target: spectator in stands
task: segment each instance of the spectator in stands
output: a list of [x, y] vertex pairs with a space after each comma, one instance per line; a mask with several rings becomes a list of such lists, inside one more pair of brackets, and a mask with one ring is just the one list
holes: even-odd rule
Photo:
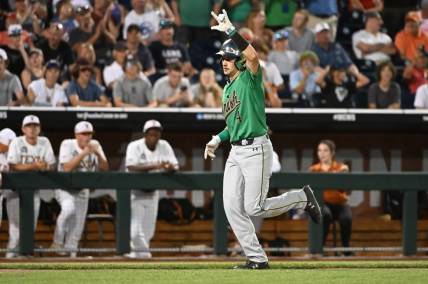
[[317, 55], [311, 51], [307, 51], [302, 53], [299, 60], [299, 64], [300, 68], [293, 71], [290, 75], [290, 90], [292, 93], [292, 98], [296, 101], [298, 106], [303, 107], [319, 107], [319, 99], [321, 91], [318, 79], [325, 71], [318, 66], [319, 62]]
[[338, 43], [333, 42], [330, 27], [326, 22], [322, 22], [317, 24], [314, 30], [316, 36], [316, 40], [312, 48], [312, 49], [317, 55], [319, 59], [320, 65], [323, 68], [334, 65], [339, 66], [339, 65], [345, 67], [351, 74], [355, 74], [359, 73], [358, 68], [354, 65], [349, 56], [342, 46]]
[[320, 107], [335, 108], [354, 108], [354, 96], [357, 90], [358, 89], [363, 87], [369, 83], [369, 79], [360, 72], [356, 72], [348, 71], [345, 65], [341, 65], [337, 64], [325, 69], [325, 71], [321, 73], [318, 79], [318, 83], [320, 84], [322, 91], [320, 102]]
[[199, 78], [199, 83], [192, 85], [190, 89], [191, 96], [193, 97], [193, 107], [217, 108], [222, 106], [222, 91], [221, 87], [217, 83], [215, 78], [215, 74], [214, 70], [206, 68], [201, 71]]
[[54, 107], [67, 105], [68, 101], [63, 88], [58, 84], [58, 81], [60, 73], [60, 64], [55, 60], [50, 60], [45, 64], [44, 78], [39, 79], [34, 81], [29, 84], [28, 89], [27, 98], [29, 105], [36, 106], [50, 106]]
[[125, 74], [120, 77], [114, 84], [113, 93], [115, 107], [154, 107], [157, 105], [156, 101], [153, 97], [152, 88], [150, 81], [141, 72], [141, 65], [136, 57], [128, 57], [124, 66], [125, 70]]
[[183, 107], [188, 106], [192, 104], [192, 98], [189, 90], [190, 86], [189, 80], [183, 77], [183, 71], [182, 67], [180, 63], [173, 63], [167, 66], [167, 75], [157, 80], [155, 84], [153, 89], [154, 97], [158, 102], [159, 106], [168, 107]]
[[310, 13], [308, 23], [308, 29], [314, 29], [318, 23], [327, 23], [331, 29], [331, 33], [332, 39], [335, 39], [337, 30], [338, 16], [338, 7], [337, 0], [303, 0], [304, 6]]
[[297, 52], [289, 50], [288, 45], [289, 44], [288, 37], [288, 32], [284, 31], [279, 31], [274, 34], [273, 49], [269, 52], [268, 57], [268, 61], [274, 63], [278, 68], [283, 79], [285, 88], [281, 92], [283, 93], [282, 97], [290, 95], [289, 94], [288, 86], [289, 82], [289, 76], [293, 70], [297, 68], [299, 56]]
[[67, 71], [70, 65], [74, 63], [74, 56], [69, 44], [62, 39], [64, 33], [64, 29], [61, 23], [51, 23], [49, 28], [45, 34], [47, 39], [41, 42], [38, 46], [44, 53], [44, 58], [46, 62], [52, 59], [56, 60], [60, 63], [62, 72]]
[[68, 34], [78, 26], [78, 24], [74, 18], [74, 12], [73, 7], [70, 1], [68, 0], [61, 0], [57, 5], [57, 16], [52, 19], [52, 22], [56, 22], [62, 24], [64, 28], [65, 33]]
[[106, 22], [105, 28], [109, 34], [113, 36], [114, 40], [118, 38], [120, 34], [120, 28], [122, 24], [123, 26], [125, 15], [125, 9], [120, 4], [115, 1], [111, 0], [93, 0], [93, 10], [91, 16], [95, 23], [105, 20]]
[[407, 61], [411, 61], [417, 57], [420, 52], [421, 48], [427, 50], [428, 48], [428, 37], [424, 34], [419, 32], [419, 27], [421, 22], [421, 18], [419, 14], [415, 11], [411, 11], [406, 14], [405, 21], [405, 25], [403, 30], [396, 34], [395, 40], [395, 44], [402, 58]]
[[291, 27], [287, 28], [288, 35], [289, 41], [288, 40], [290, 50], [300, 53], [311, 49], [314, 41], [314, 33], [310, 30], [307, 27], [309, 16], [309, 11], [301, 9], [297, 11], [294, 15]]
[[261, 1], [259, 0], [226, 0], [225, 2], [226, 6], [225, 7], [228, 12], [229, 17], [231, 21], [234, 25], [235, 27], [240, 28], [244, 26], [247, 19], [252, 10], [260, 9], [261, 7], [260, 8]]
[[414, 101], [417, 89], [421, 86], [425, 84], [425, 67], [428, 63], [428, 58], [423, 55], [418, 55], [412, 62], [408, 62], [405, 67], [403, 73], [403, 78], [407, 85], [408, 89], [404, 89], [402, 99], [402, 103], [401, 101], [402, 108], [414, 108]]
[[41, 25], [41, 20], [47, 16], [47, 12], [46, 5], [39, 2], [39, 1], [32, 3], [28, 0], [15, 0], [16, 6], [16, 16], [19, 22], [26, 31], [37, 34], [41, 34], [42, 30]]
[[252, 10], [249, 15], [246, 21], [246, 27], [250, 29], [253, 32], [254, 36], [254, 40], [256, 40], [261, 41], [261, 42], [269, 47], [271, 46], [273, 35], [273, 31], [265, 27], [266, 21], [266, 17], [265, 12], [264, 10], [260, 8], [261, 9]]
[[5, 50], [0, 48], [0, 95], [1, 93], [0, 100], [0, 106], [15, 106], [21, 104], [25, 102], [25, 98], [21, 84], [21, 83], [18, 77], [7, 70], [8, 64], [8, 58], [7, 54]]
[[8, 44], [2, 47], [8, 55], [9, 71], [18, 76], [20, 76], [25, 67], [25, 62], [24, 57], [27, 56], [22, 36], [22, 26], [18, 24], [13, 24], [8, 27], [8, 33], [9, 39]]
[[295, 14], [298, 7], [297, 0], [268, 0], [264, 1], [266, 14], [266, 26], [273, 30], [277, 30], [282, 28], [286, 26], [290, 26], [292, 22], [293, 16]]
[[79, 6], [76, 10], [76, 19], [78, 23], [78, 27], [70, 32], [69, 37], [69, 43], [73, 50], [77, 50], [79, 44], [90, 44], [94, 46], [96, 53], [97, 59], [106, 59], [112, 47], [116, 40], [115, 35], [111, 34], [107, 28], [107, 23], [109, 19], [109, 14], [105, 14], [103, 18], [99, 22], [95, 23], [91, 16], [92, 8], [89, 6]]
[[127, 36], [127, 29], [129, 25], [134, 24], [138, 25], [142, 33], [143, 39], [148, 43], [156, 39], [156, 35], [159, 30], [160, 26], [160, 22], [162, 18], [170, 19], [170, 21], [174, 21], [174, 15], [165, 1], [157, 1], [156, 5], [153, 5], [154, 2], [149, 2], [146, 0], [131, 0], [133, 10], [128, 13], [125, 18], [123, 30], [123, 36], [126, 40]]
[[381, 17], [379, 13], [375, 12], [370, 12], [365, 14], [365, 29], [357, 32], [353, 34], [352, 41], [353, 48], [356, 58], [361, 59], [373, 61], [377, 64], [389, 60], [391, 55], [395, 55], [396, 50], [391, 38], [387, 34], [380, 31], [383, 22]]
[[[323, 191], [324, 205], [322, 209], [323, 214], [323, 244], [325, 244], [329, 231], [331, 223], [338, 221], [340, 226], [341, 239], [343, 247], [349, 247], [350, 243], [352, 227], [352, 214], [351, 209], [347, 202], [349, 198], [349, 191], [341, 190], [328, 189]], [[313, 165], [309, 169], [310, 172], [348, 172], [349, 170], [347, 165], [335, 160], [336, 146], [332, 140], [323, 140], [318, 143], [317, 154], [319, 162]], [[348, 252], [345, 252], [344, 255], [352, 255]]]
[[263, 42], [259, 41], [254, 41], [252, 44], [254, 48], [257, 52], [259, 57], [260, 66], [262, 67], [263, 78], [263, 82], [265, 90], [265, 101], [267, 107], [271, 107], [278, 108], [282, 106], [282, 103], [278, 95], [278, 89], [284, 89], [284, 81], [282, 77], [280, 72], [275, 64], [275, 63], [267, 61], [268, 57], [269, 50], [267, 46]]
[[420, 6], [421, 6], [421, 10], [419, 12], [420, 17], [422, 20], [420, 26], [420, 32], [424, 33], [427, 37], [428, 35], [428, 0], [422, 0]]
[[428, 71], [425, 71], [425, 78], [426, 82], [417, 89], [414, 101], [414, 107], [417, 109], [428, 109], [428, 79], [427, 81], [428, 75]]
[[[109, 89], [113, 89], [113, 85], [117, 79], [118, 79], [124, 74], [123, 67], [124, 66], [127, 54], [127, 47], [126, 43], [122, 41], [118, 41], [115, 45], [113, 51], [113, 57], [114, 61], [110, 65], [105, 67], [103, 71], [103, 77], [105, 86]], [[130, 37], [129, 30], [128, 33], [128, 41]]]
[[379, 12], [383, 11], [384, 5], [384, 0], [352, 0], [350, 1], [349, 2], [349, 8], [353, 10], [361, 11], [364, 13], [375, 12]]
[[44, 73], [43, 67], [44, 63], [43, 51], [37, 48], [34, 48], [30, 50], [28, 55], [28, 59], [25, 57], [27, 57], [25, 53], [23, 51], [24, 57], [24, 61], [27, 61], [26, 67], [21, 73], [21, 80], [23, 85], [26, 90], [28, 89], [28, 85], [33, 81], [42, 78]]
[[166, 74], [166, 69], [167, 65], [178, 62], [182, 64], [184, 74], [189, 75], [193, 74], [193, 68], [190, 62], [189, 54], [187, 48], [174, 40], [174, 28], [173, 30], [174, 23], [169, 20], [161, 20], [160, 22], [159, 41], [154, 41], [149, 47], [155, 62], [156, 72], [154, 76], [155, 79], [160, 77]]
[[141, 41], [141, 34], [139, 26], [135, 24], [130, 24], [127, 29], [127, 35], [126, 44], [128, 53], [138, 58], [143, 68], [143, 71], [146, 76], [149, 76], [155, 73], [155, 68], [154, 61], [152, 55], [150, 51]]
[[368, 107], [374, 109], [372, 108], [389, 109], [400, 109], [401, 94], [401, 90], [399, 85], [394, 81], [396, 74], [396, 70], [393, 64], [389, 61], [385, 61], [378, 66], [376, 77], [377, 77], [377, 82], [373, 83], [370, 87], [368, 93]]
[[210, 28], [210, 26], [215, 25], [214, 18], [212, 18], [210, 12], [213, 11], [217, 14], [220, 12], [222, 0], [200, 0], [196, 1], [188, 0], [173, 0], [171, 4], [177, 29], [176, 40], [185, 45], [191, 43], [196, 40], [210, 40], [212, 35]]
[[92, 77], [99, 86], [102, 86], [102, 73], [100, 69], [96, 64], [97, 59], [95, 50], [92, 44], [84, 43], [77, 45], [76, 53], [76, 57], [79, 59], [83, 59], [89, 62], [90, 65], [93, 66], [93, 77]]
[[[0, 32], [0, 45], [2, 46], [6, 46], [11, 45], [15, 41], [14, 36], [9, 36], [9, 32], [10, 34], [12, 30], [14, 34], [18, 32], [17, 30], [20, 30], [20, 37], [23, 42], [25, 47], [33, 47], [33, 42], [30, 33], [22, 28], [22, 27], [19, 23], [18, 19], [16, 18], [16, 14], [12, 13], [9, 13], [5, 18], [5, 30]], [[14, 25], [14, 27], [10, 28], [9, 27], [11, 26]]]
[[93, 74], [93, 68], [91, 64], [87, 61], [83, 59], [78, 59], [72, 71], [74, 79], [70, 82], [66, 90], [66, 94], [71, 105], [72, 106], [102, 107], [111, 107], [111, 104], [108, 99], [104, 94], [99, 86], [91, 78]]

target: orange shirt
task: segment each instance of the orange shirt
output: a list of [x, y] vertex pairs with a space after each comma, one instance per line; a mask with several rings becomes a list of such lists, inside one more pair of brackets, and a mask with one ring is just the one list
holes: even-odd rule
[[419, 35], [415, 37], [409, 33], [403, 30], [398, 33], [397, 34], [395, 38], [395, 44], [400, 53], [404, 55], [408, 60], [413, 60], [418, 54], [418, 50], [422, 45], [428, 52], [428, 38], [425, 34], [421, 33], [419, 33]]
[[[341, 190], [340, 190], [327, 189], [323, 191], [323, 196], [324, 202], [332, 204], [342, 204], [346, 203], [348, 199], [348, 195], [345, 191]], [[309, 171], [314, 172], [341, 172], [344, 165], [345, 164], [334, 161], [333, 162], [330, 168], [326, 171], [321, 168], [321, 163], [316, 164], [312, 165], [309, 169]]]

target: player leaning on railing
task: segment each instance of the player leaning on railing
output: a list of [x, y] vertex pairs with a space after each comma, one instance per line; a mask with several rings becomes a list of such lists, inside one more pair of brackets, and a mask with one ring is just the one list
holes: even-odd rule
[[226, 122], [226, 128], [208, 142], [205, 149], [204, 157], [215, 157], [214, 152], [222, 141], [230, 141], [232, 147], [225, 166], [223, 186], [223, 194], [224, 208], [229, 222], [247, 257], [247, 263], [234, 267], [245, 269], [264, 269], [269, 267], [267, 257], [258, 240], [252, 223], [249, 216], [273, 217], [284, 213], [293, 208], [305, 208], [315, 223], [319, 223], [321, 216], [321, 212], [310, 186], [304, 186], [303, 189], [293, 190], [276, 197], [266, 198], [269, 188], [269, 181], [272, 171], [272, 145], [267, 133], [262, 72], [257, 54], [253, 47], [242, 38], [230, 21], [225, 10], [220, 14], [210, 13], [219, 24], [211, 28], [226, 33], [229, 39], [224, 42], [218, 54], [220, 58], [224, 74], [228, 77], [229, 81], [224, 88], [222, 100], [223, 106], [223, 112]]

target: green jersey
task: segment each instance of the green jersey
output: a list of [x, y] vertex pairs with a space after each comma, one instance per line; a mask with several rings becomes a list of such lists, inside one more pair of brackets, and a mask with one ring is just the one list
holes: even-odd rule
[[259, 66], [257, 73], [253, 74], [247, 69], [243, 71], [231, 82], [227, 84], [224, 88], [222, 100], [223, 106], [222, 110], [226, 121], [228, 136], [230, 136], [230, 141], [233, 142], [248, 138], [251, 138], [261, 136], [267, 133], [267, 129], [265, 109], [265, 96], [262, 78], [262, 68]]

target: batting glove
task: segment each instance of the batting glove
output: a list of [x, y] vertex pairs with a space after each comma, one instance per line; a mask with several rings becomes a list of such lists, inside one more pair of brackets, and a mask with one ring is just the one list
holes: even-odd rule
[[213, 30], [217, 30], [223, 32], [224, 32], [228, 35], [230, 35], [233, 31], [237, 30], [236, 29], [231, 22], [228, 16], [226, 11], [224, 9], [221, 11], [223, 12], [218, 15], [217, 15], [212, 11], [211, 10], [211, 14], [218, 23], [218, 25], [212, 26], [211, 29]]
[[214, 151], [215, 152], [221, 142], [221, 140], [219, 136], [217, 135], [215, 136], [212, 137], [212, 138], [206, 145], [204, 153], [204, 159], [207, 159], [208, 155], [211, 159], [214, 159], [215, 157]]

